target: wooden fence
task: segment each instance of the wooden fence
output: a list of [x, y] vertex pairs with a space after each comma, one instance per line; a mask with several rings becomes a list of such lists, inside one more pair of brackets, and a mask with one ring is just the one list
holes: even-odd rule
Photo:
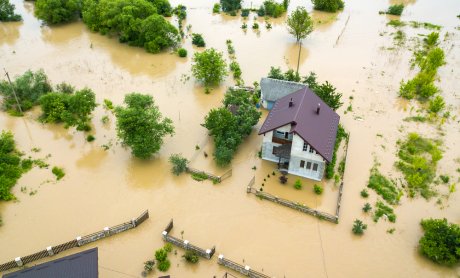
[[106, 227], [101, 231], [88, 235], [82, 237], [78, 237], [71, 241], [54, 246], [47, 247], [46, 249], [27, 256], [22, 257], [18, 257], [14, 260], [0, 265], [0, 271], [5, 271], [14, 268], [22, 266], [25, 264], [44, 258], [53, 256], [59, 253], [64, 251], [75, 247], [79, 247], [98, 240], [113, 235], [117, 234], [136, 227], [141, 224], [150, 217], [148, 211], [144, 211], [139, 217], [128, 222], [123, 223], [110, 228]]
[[194, 174], [205, 175], [208, 177], [206, 178], [213, 181], [217, 181], [219, 183], [223, 181], [225, 179], [231, 176], [232, 176], [232, 168], [221, 176], [219, 176], [196, 169], [189, 167], [187, 167], [187, 172]]
[[248, 277], [255, 278], [269, 278], [271, 277], [264, 274], [251, 269], [248, 265], [244, 266], [225, 258], [221, 253], [218, 258], [218, 264], [222, 265]]
[[189, 250], [194, 252], [198, 255], [209, 260], [210, 259], [211, 259], [215, 252], [215, 246], [210, 249], [206, 249], [206, 250], [192, 244], [187, 240], [185, 240], [179, 239], [170, 235], [169, 234], [173, 227], [173, 221], [171, 218], [171, 220], [166, 227], [162, 234], [163, 238], [164, 241], [168, 242], [186, 250]]

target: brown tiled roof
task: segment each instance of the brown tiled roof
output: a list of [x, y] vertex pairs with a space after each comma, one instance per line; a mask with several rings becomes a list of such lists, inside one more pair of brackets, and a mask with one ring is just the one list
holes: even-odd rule
[[[333, 151], [335, 143], [337, 130], [340, 118], [338, 114], [334, 111], [312, 91], [308, 88], [304, 88], [282, 98], [277, 100], [262, 126], [259, 133], [260, 135], [291, 123], [291, 132], [299, 135], [305, 141], [313, 147], [323, 158], [329, 162], [332, 160]], [[318, 103], [320, 106], [320, 112], [317, 114]], [[292, 98], [292, 107], [288, 106]]]

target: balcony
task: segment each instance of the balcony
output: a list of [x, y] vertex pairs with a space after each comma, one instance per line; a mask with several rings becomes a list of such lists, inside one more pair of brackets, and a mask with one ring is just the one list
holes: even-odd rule
[[283, 144], [292, 144], [292, 138], [293, 138], [292, 134], [286, 133], [283, 132], [283, 133], [276, 131], [273, 132], [272, 141], [274, 143]]

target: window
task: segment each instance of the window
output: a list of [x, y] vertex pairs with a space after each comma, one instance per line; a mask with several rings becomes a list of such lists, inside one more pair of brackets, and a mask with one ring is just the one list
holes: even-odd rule
[[311, 147], [310, 146], [309, 152], [314, 154], [315, 152], [313, 148]]
[[303, 151], [307, 151], [308, 147], [308, 144], [305, 142], [304, 141], [303, 147]]
[[274, 156], [275, 154], [275, 146], [273, 146], [272, 153]]
[[275, 132], [279, 135], [284, 135], [284, 132], [276, 130], [278, 131]]
[[312, 163], [311, 162], [307, 162], [307, 164], [306, 169], [309, 170], [311, 169], [311, 165]]
[[300, 167], [303, 168], [305, 167], [305, 162], [306, 161], [302, 160], [300, 162]]
[[289, 139], [289, 133], [287, 132], [286, 131], [284, 135], [285, 139]]
[[313, 171], [317, 171], [318, 169], [318, 164], [317, 163], [313, 163]]

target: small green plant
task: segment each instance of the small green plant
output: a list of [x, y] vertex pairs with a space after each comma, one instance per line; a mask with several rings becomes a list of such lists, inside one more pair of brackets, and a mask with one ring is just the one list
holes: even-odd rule
[[393, 181], [391, 181], [381, 174], [378, 170], [377, 166], [374, 166], [371, 171], [367, 187], [372, 189], [376, 191], [376, 193], [380, 195], [384, 200], [393, 205], [398, 203], [400, 196], [400, 192]]
[[242, 73], [242, 72], [239, 65], [236, 61], [232, 61], [229, 66], [231, 71], [233, 72], [233, 77], [236, 79], [240, 78]]
[[168, 252], [163, 248], [161, 248], [155, 251], [155, 259], [160, 262], [163, 261], [165, 261], [167, 258]]
[[259, 29], [259, 24], [256, 22], [254, 22], [252, 26], [252, 29], [256, 30]]
[[57, 180], [58, 180], [62, 179], [65, 175], [65, 173], [63, 169], [64, 168], [62, 168], [55, 166], [52, 169], [52, 173], [55, 175]]
[[386, 232], [390, 234], [393, 234], [394, 233], [396, 229], [394, 228], [390, 228], [392, 229], [388, 229]]
[[86, 137], [87, 142], [93, 142], [96, 138], [92, 135], [91, 134]]
[[444, 99], [440, 96], [439, 95], [434, 98], [435, 99], [430, 100], [429, 105], [429, 111], [433, 113], [437, 113], [444, 109], [445, 105]]
[[404, 9], [404, 5], [402, 4], [398, 4], [400, 5], [391, 5], [388, 9], [388, 10], [383, 13], [400, 16], [402, 13]]
[[108, 110], [113, 110], [114, 107], [112, 101], [108, 99], [104, 99], [103, 102], [103, 107]]
[[170, 267], [171, 264], [169, 260], [167, 259], [163, 260], [165, 261], [160, 261], [157, 266], [158, 270], [163, 271], [161, 272], [166, 272]]
[[195, 150], [200, 150], [200, 146], [198, 145], [196, 145], [195, 148]]
[[242, 9], [241, 14], [241, 16], [246, 18], [247, 17], [249, 16], [250, 10], [251, 9]]
[[187, 57], [187, 50], [183, 48], [179, 48], [177, 51], [179, 57]]
[[272, 24], [268, 22], [266, 24], [266, 29], [270, 30], [271, 28], [272, 30]]
[[172, 165], [172, 169], [171, 170], [173, 174], [177, 176], [186, 171], [188, 166], [189, 161], [180, 154], [173, 154], [169, 157], [169, 161]]
[[200, 47], [205, 47], [206, 44], [201, 34], [195, 33], [193, 33], [192, 36], [192, 44], [197, 46]]
[[221, 5], [219, 3], [215, 3], [213, 7], [213, 13], [219, 13], [221, 9]]
[[447, 184], [449, 182], [450, 178], [448, 175], [440, 175], [440, 179], [441, 179], [443, 183]]
[[147, 260], [149, 261], [144, 262], [144, 270], [145, 274], [147, 274], [151, 272], [152, 272], [153, 269], [155, 264], [155, 261], [151, 260]]
[[166, 243], [163, 247], [163, 248], [167, 253], [171, 253], [173, 249], [173, 248], [172, 244], [168, 242], [169, 243]]
[[246, 30], [248, 27], [249, 26], [245, 23], [243, 23], [241, 27], [242, 29]]
[[395, 27], [401, 27], [406, 25], [406, 23], [402, 21], [398, 20], [390, 20], [387, 24], [387, 25]]
[[195, 252], [188, 250], [187, 250], [185, 254], [182, 257], [188, 262], [194, 264], [198, 263], [199, 259], [199, 257]]
[[294, 186], [295, 189], [300, 190], [302, 189], [302, 184], [301, 179], [300, 181], [299, 179], [295, 181]]
[[321, 195], [323, 192], [323, 187], [319, 185], [315, 184], [313, 190], [314, 188], [314, 192], [318, 195]]
[[352, 232], [356, 235], [362, 235], [367, 228], [367, 225], [362, 222], [361, 220], [357, 219], [354, 222], [352, 229]]
[[382, 202], [381, 201], [377, 201], [375, 208], [374, 218], [373, 216], [373, 218], [374, 222], [378, 222], [379, 219], [384, 215], [386, 215], [389, 221], [393, 223], [396, 221], [396, 215], [395, 215], [393, 210], [391, 207], [387, 206]]
[[199, 181], [203, 181], [208, 179], [208, 175], [206, 173], [202, 172], [200, 173], [194, 173], [191, 175], [194, 180]]
[[109, 117], [106, 115], [105, 115], [101, 118], [101, 122], [104, 124], [107, 124], [109, 121]]
[[366, 213], [372, 210], [372, 208], [370, 204], [368, 203], [366, 203], [362, 209], [364, 213], [365, 212]]
[[366, 198], [368, 198], [369, 194], [367, 190], [365, 189], [363, 189], [360, 193], [361, 197]]

